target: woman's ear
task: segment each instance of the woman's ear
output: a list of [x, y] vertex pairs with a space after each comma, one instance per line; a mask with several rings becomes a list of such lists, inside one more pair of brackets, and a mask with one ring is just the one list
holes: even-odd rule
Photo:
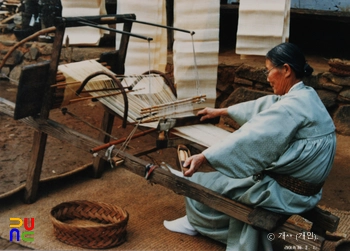
[[283, 68], [285, 75], [285, 77], [290, 77], [292, 73], [292, 69], [289, 64], [285, 64], [284, 63]]

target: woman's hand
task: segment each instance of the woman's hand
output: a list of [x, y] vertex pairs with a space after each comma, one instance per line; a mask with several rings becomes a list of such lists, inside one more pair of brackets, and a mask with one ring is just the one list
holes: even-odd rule
[[205, 121], [203, 120], [214, 118], [223, 115], [227, 115], [227, 108], [211, 108], [207, 107], [202, 110], [201, 110], [196, 114], [199, 116], [201, 116], [201, 121]]
[[189, 167], [189, 171], [188, 169], [184, 174], [184, 176], [190, 177], [199, 169], [201, 165], [207, 162], [206, 158], [205, 157], [202, 153], [194, 155], [193, 155], [185, 160], [183, 167]]

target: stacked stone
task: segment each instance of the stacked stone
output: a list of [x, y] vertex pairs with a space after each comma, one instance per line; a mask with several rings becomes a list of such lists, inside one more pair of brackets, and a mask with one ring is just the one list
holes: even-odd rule
[[338, 132], [346, 135], [350, 135], [350, 61], [337, 59], [331, 59], [328, 63], [330, 67], [329, 72], [326, 72], [321, 75], [321, 80], [324, 84], [324, 86], [334, 86], [335, 91], [337, 94], [335, 100], [337, 106], [334, 113], [333, 118], [335, 124]]
[[[273, 93], [272, 89], [267, 81], [262, 68], [253, 67], [245, 64], [236, 66], [219, 65], [217, 90], [218, 95], [216, 107], [226, 107], [238, 103], [255, 99]], [[315, 74], [303, 80], [305, 84], [314, 88], [317, 92], [334, 121], [338, 133], [345, 135], [350, 135], [350, 76], [340, 76], [329, 71], [321, 73]], [[232, 120], [228, 118], [223, 118], [226, 123], [236, 129], [238, 128], [238, 125]]]
[[[5, 65], [2, 67], [1, 72], [0, 78], [5, 79], [10, 79], [11, 83], [18, 84], [19, 79], [22, 67], [25, 65], [32, 64], [43, 61], [50, 60], [53, 48], [51, 43], [49, 43], [34, 41], [32, 42], [28, 42], [16, 49], [10, 56], [6, 61]], [[102, 53], [107, 51], [111, 51], [115, 48], [93, 47], [65, 47], [61, 49], [61, 54], [60, 63], [64, 63], [77, 62], [85, 60], [94, 59], [98, 59]], [[11, 41], [0, 41], [0, 61], [2, 61], [7, 53], [17, 42]]]

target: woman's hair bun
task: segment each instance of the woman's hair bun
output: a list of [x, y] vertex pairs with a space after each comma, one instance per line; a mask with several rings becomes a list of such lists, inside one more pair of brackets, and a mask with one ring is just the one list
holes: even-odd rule
[[304, 76], [306, 76], [306, 77], [311, 75], [313, 73], [314, 69], [307, 63], [305, 63], [304, 68]]

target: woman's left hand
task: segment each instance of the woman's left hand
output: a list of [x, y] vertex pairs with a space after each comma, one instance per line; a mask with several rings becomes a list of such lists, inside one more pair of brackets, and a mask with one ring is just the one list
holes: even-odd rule
[[207, 162], [206, 158], [205, 157], [201, 152], [200, 154], [192, 155], [191, 157], [187, 158], [185, 162], [184, 163], [184, 167], [189, 167], [189, 171], [188, 169], [184, 174], [184, 176], [190, 177], [199, 169], [201, 165]]

